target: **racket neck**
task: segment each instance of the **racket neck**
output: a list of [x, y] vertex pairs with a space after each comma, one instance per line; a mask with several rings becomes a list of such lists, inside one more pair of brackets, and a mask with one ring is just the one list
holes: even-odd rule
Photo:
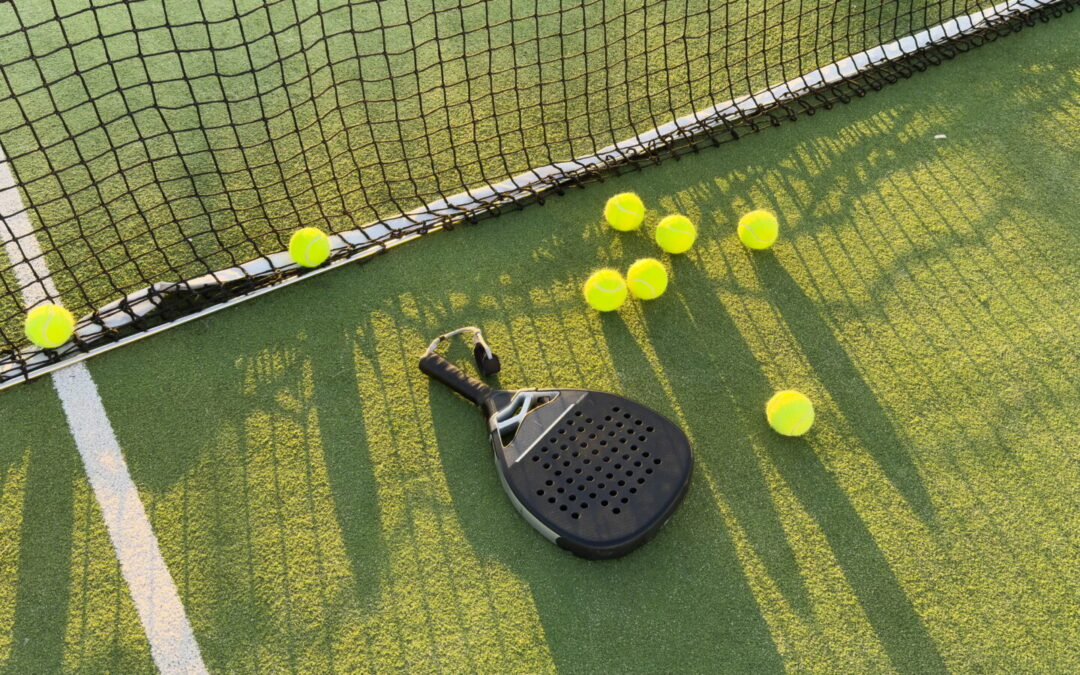
[[491, 389], [488, 397], [481, 406], [484, 409], [486, 417], [490, 418], [509, 404], [513, 398], [513, 392], [502, 390]]

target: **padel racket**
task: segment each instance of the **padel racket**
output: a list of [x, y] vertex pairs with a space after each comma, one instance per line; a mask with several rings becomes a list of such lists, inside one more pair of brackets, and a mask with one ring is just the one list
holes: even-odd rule
[[435, 351], [440, 343], [460, 333], [471, 333], [477, 365], [485, 376], [498, 371], [499, 363], [477, 328], [467, 327], [438, 337], [419, 361], [421, 371], [444, 384], [482, 409], [487, 419], [496, 468], [506, 492], [518, 512], [546, 538], [577, 555], [589, 559], [608, 559], [625, 555], [649, 540], [675, 511], [686, 493], [693, 466], [692, 452], [687, 437], [677, 426], [650, 408], [617, 395], [580, 389], [512, 390], [495, 389], [461, 371]]

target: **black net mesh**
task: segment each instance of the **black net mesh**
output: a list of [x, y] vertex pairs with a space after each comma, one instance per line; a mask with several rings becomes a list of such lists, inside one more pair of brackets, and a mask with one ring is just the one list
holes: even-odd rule
[[[230, 0], [18, 0], [0, 5], [0, 167], [0, 386], [197, 311], [293, 278], [301, 271], [280, 256], [293, 230], [307, 225], [342, 234], [331, 257], [336, 262], [383, 250], [392, 242], [492, 213], [540, 195], [707, 143], [715, 143], [856, 96], [1020, 26], [1071, 10], [1076, 1], [991, 3], [968, 0], [529, 0]], [[46, 300], [61, 303], [82, 319], [75, 340], [56, 351], [36, 351], [22, 335], [26, 308]], [[857, 70], [778, 96], [773, 88], [853, 55], [923, 32], [923, 37], [855, 63]], [[935, 36], [931, 28], [980, 12], [983, 20]]]

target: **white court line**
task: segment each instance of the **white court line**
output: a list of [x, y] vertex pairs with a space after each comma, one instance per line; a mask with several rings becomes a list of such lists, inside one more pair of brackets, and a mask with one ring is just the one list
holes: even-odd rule
[[[86, 473], [100, 508], [124, 577], [147, 637], [155, 665], [163, 673], [207, 673], [199, 648], [174, 583], [170, 575], [94, 382], [85, 364], [79, 362], [55, 372], [52, 377]], [[11, 262], [27, 309], [47, 300], [58, 300], [59, 296], [5, 156], [0, 147], [0, 239]]]

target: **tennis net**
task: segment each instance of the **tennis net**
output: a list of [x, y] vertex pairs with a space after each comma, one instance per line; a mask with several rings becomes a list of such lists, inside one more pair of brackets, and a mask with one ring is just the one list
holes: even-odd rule
[[[0, 388], [339, 265], [361, 260], [427, 233], [487, 217], [604, 176], [727, 140], [850, 100], [1009, 32], [1072, 10], [1078, 0], [704, 0], [271, 0], [163, 0], [51, 2], [0, 2], [0, 245]], [[38, 350], [21, 333], [26, 310], [45, 301], [63, 304], [79, 317], [75, 339], [56, 350]], [[317, 271], [298, 268], [284, 252], [291, 232], [310, 225], [333, 233], [331, 260]]]

